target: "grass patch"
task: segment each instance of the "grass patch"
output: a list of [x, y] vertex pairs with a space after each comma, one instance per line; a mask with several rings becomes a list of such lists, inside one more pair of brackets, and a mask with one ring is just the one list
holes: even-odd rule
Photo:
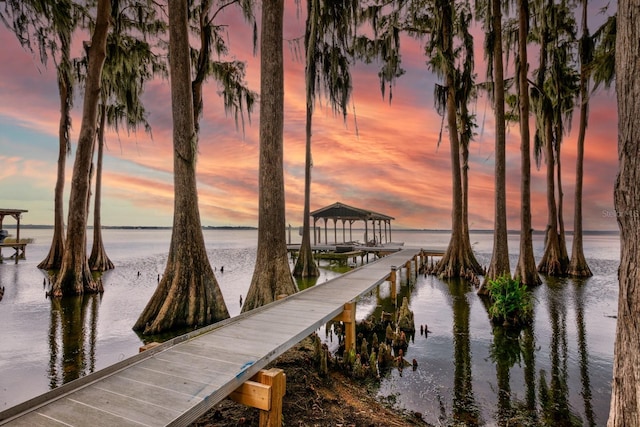
[[523, 326], [531, 323], [533, 316], [533, 298], [526, 286], [519, 281], [508, 276], [504, 275], [488, 282], [487, 287], [491, 300], [491, 304], [488, 311], [492, 321], [496, 324], [501, 324], [512, 326]]
[[[19, 243], [24, 244], [29, 244], [34, 242], [34, 239], [32, 238], [21, 238]], [[17, 243], [16, 239], [11, 237], [8, 237], [4, 239], [3, 243], [8, 244], [12, 244]]]

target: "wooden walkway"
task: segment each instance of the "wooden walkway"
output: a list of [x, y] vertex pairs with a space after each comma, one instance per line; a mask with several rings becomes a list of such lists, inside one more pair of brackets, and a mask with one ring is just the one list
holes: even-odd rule
[[[0, 264], [6, 259], [15, 259], [15, 263], [18, 264], [18, 260], [22, 260], [26, 259], [26, 249], [27, 243], [0, 243]], [[9, 248], [13, 249], [13, 254], [7, 257], [3, 257], [2, 252], [2, 248]]]
[[[396, 270], [418, 264], [420, 249], [403, 249], [331, 280], [265, 306], [173, 339], [109, 367], [69, 383], [0, 413], [0, 423], [15, 426], [150, 426], [166, 425], [186, 426], [231, 394], [238, 395], [253, 377], [259, 376], [262, 368], [330, 320], [336, 318], [347, 322], [355, 335], [355, 305], [350, 303], [387, 280], [395, 287]], [[261, 407], [259, 402], [251, 406]]]

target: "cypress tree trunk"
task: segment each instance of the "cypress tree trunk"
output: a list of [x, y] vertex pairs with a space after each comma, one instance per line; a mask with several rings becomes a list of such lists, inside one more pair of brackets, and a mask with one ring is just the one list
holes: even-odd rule
[[[55, 270], [60, 269], [64, 251], [64, 194], [66, 159], [70, 149], [69, 136], [69, 130], [71, 126], [70, 110], [71, 110], [73, 98], [73, 84], [69, 76], [70, 50], [68, 43], [62, 43], [61, 53], [62, 59], [57, 75], [58, 79], [58, 87], [60, 103], [59, 138], [59, 149], [57, 167], [57, 174], [54, 195], [54, 232], [50, 249], [48, 254], [43, 261], [38, 264], [38, 268], [48, 270]], [[65, 37], [61, 35], [61, 41]]]
[[[558, 220], [558, 205], [556, 205], [555, 188], [555, 157], [557, 152], [554, 147], [553, 110], [549, 96], [544, 92], [544, 88], [547, 71], [548, 44], [551, 37], [546, 19], [542, 19], [541, 34], [540, 65], [538, 73], [537, 85], [540, 92], [539, 98], [540, 108], [538, 129], [543, 133], [543, 141], [545, 154], [547, 189], [548, 220], [545, 235], [545, 247], [543, 256], [538, 265], [538, 272], [552, 276], [560, 276], [565, 274], [569, 259], [566, 255], [566, 244], [563, 251], [564, 236], [560, 236]], [[551, 1], [547, 0], [544, 9], [551, 10], [553, 6]]]
[[585, 258], [583, 248], [582, 205], [584, 150], [585, 138], [588, 116], [589, 89], [588, 86], [588, 73], [587, 68], [590, 62], [590, 52], [591, 48], [587, 45], [589, 38], [587, 11], [588, 0], [583, 0], [582, 23], [583, 33], [580, 43], [580, 56], [581, 60], [580, 81], [580, 97], [581, 101], [580, 112], [579, 133], [577, 143], [576, 176], [574, 210], [574, 217], [573, 238], [571, 259], [568, 269], [568, 275], [575, 277], [591, 277], [592, 273]]
[[169, 1], [169, 9], [171, 90], [173, 121], [174, 155], [174, 186], [175, 190], [173, 227], [168, 259], [164, 274], [154, 294], [132, 329], [148, 334], [154, 334], [182, 327], [201, 327], [229, 317], [225, 303], [207, 256], [199, 213], [195, 169], [197, 149], [197, 137], [195, 132], [191, 86], [187, 16], [187, 1]]
[[563, 204], [564, 196], [562, 182], [562, 171], [561, 150], [562, 128], [561, 119], [558, 118], [556, 122], [556, 141], [558, 141], [555, 145], [556, 166], [557, 186], [557, 206], [558, 222], [559, 244], [561, 259], [561, 265], [563, 266], [562, 275], [565, 275], [567, 271], [569, 263], [569, 258], [566, 245], [566, 236], [564, 223]]
[[316, 16], [318, 4], [318, 0], [308, 0], [308, 6], [306, 44], [306, 63], [305, 74], [306, 96], [306, 132], [305, 155], [305, 187], [303, 217], [303, 229], [302, 240], [298, 258], [294, 267], [293, 275], [297, 277], [315, 277], [319, 276], [319, 271], [314, 259], [311, 247], [309, 216], [310, 216], [311, 166], [312, 161], [311, 150], [312, 124], [315, 88], [316, 64], [314, 55], [316, 50], [317, 29]]
[[259, 223], [257, 257], [251, 284], [242, 311], [245, 312], [276, 300], [279, 295], [289, 295], [298, 291], [291, 273], [287, 256], [283, 161], [283, 110], [284, 100], [283, 45], [283, 28], [284, 0], [265, 0], [262, 4], [260, 121], [259, 207]]
[[493, 58], [494, 62], [494, 71], [495, 133], [495, 213], [494, 240], [492, 258], [484, 282], [479, 291], [480, 294], [487, 294], [485, 286], [487, 281], [505, 274], [510, 276], [510, 269], [508, 249], [506, 212], [506, 158], [505, 149], [506, 145], [505, 136], [504, 89], [502, 36], [502, 22], [501, 0], [491, 0], [492, 9], [493, 32], [495, 37]]
[[618, 105], [618, 141], [619, 169], [614, 192], [614, 199], [621, 239], [621, 252], [619, 272], [619, 295], [618, 314], [614, 358], [613, 381], [608, 427], [618, 427], [640, 425], [640, 392], [638, 380], [640, 376], [640, 324], [637, 319], [640, 308], [640, 270], [637, 263], [640, 258], [640, 178], [640, 124], [637, 119], [640, 115], [640, 62], [636, 61], [640, 54], [640, 46], [636, 38], [640, 31], [640, 4], [633, 0], [619, 0], [618, 5], [616, 49], [616, 86]]
[[442, 11], [442, 20], [443, 53], [447, 63], [446, 67], [447, 103], [447, 122], [449, 130], [451, 157], [452, 183], [453, 188], [452, 203], [452, 234], [447, 250], [436, 266], [435, 273], [446, 278], [458, 277], [469, 269], [477, 272], [480, 268], [470, 247], [468, 234], [466, 240], [463, 231], [463, 201], [460, 159], [460, 146], [457, 128], [455, 71], [454, 66], [453, 41], [453, 11], [451, 3], [443, 0], [440, 4]]
[[555, 176], [554, 178], [555, 166], [551, 119], [547, 113], [545, 116], [545, 145], [547, 192], [548, 221], [545, 238], [545, 247], [543, 256], [538, 265], [538, 272], [552, 276], [559, 276], [564, 273], [566, 266], [562, 262], [563, 258], [560, 248], [560, 237], [558, 231], [558, 221], [557, 208], [555, 198]]
[[89, 259], [89, 266], [92, 271], [96, 271], [103, 272], [114, 268], [114, 265], [107, 255], [104, 247], [101, 230], [101, 199], [102, 177], [102, 171], [104, 144], [104, 138], [106, 119], [106, 108], [105, 103], [101, 104], [100, 121], [100, 126], [98, 132], [98, 147], [96, 176], [94, 206], [94, 212], [93, 239], [92, 250]]
[[315, 262], [311, 248], [310, 227], [310, 198], [311, 176], [311, 136], [312, 108], [309, 104], [309, 100], [307, 100], [307, 120], [305, 167], [305, 187], [303, 217], [303, 231], [301, 244], [299, 254], [292, 274], [297, 277], [315, 277], [319, 276], [319, 269]]
[[82, 121], [74, 165], [70, 193], [67, 234], [62, 264], [51, 291], [51, 296], [58, 297], [66, 295], [79, 295], [85, 292], [102, 292], [102, 283], [93, 279], [87, 260], [86, 250], [87, 202], [89, 194], [91, 159], [97, 124], [97, 113], [102, 71], [106, 55], [106, 43], [111, 13], [111, 2], [107, 0], [98, 0], [96, 23], [89, 51], [89, 62], [85, 90]]
[[533, 251], [531, 209], [531, 163], [529, 117], [530, 108], [527, 76], [528, 62], [526, 41], [529, 28], [529, 9], [527, 0], [518, 0], [519, 23], [518, 42], [518, 87], [521, 140], [521, 207], [520, 218], [521, 224], [519, 257], [515, 271], [514, 276], [528, 286], [540, 285], [541, 281], [537, 273]]

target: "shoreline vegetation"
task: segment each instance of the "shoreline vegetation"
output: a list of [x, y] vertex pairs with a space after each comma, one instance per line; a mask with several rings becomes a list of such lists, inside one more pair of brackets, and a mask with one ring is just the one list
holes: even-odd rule
[[[376, 396], [376, 388], [374, 383], [356, 379], [335, 368], [331, 368], [326, 375], [321, 375], [313, 364], [314, 350], [312, 338], [308, 337], [284, 353], [268, 366], [283, 369], [286, 375], [286, 393], [283, 403], [283, 424], [302, 427], [340, 426], [349, 427], [431, 426], [422, 417], [420, 413], [402, 410], [396, 406], [394, 396], [385, 398]], [[232, 401], [226, 398], [194, 422], [190, 427], [220, 427], [257, 426], [259, 422], [259, 410]]]
[[[132, 229], [147, 230], [171, 230], [172, 226], [104, 226], [103, 224], [102, 229], [119, 229], [128, 230]], [[253, 226], [202, 226], [202, 230], [258, 230], [258, 228]], [[443, 229], [430, 229], [394, 228], [393, 231], [402, 232], [420, 232], [439, 233], [444, 234], [451, 233], [451, 230]], [[583, 230], [583, 234], [588, 235], [619, 235], [620, 233], [618, 229], [614, 230]], [[54, 225], [22, 224], [20, 226], [21, 229], [53, 229]], [[483, 234], [491, 234], [495, 231], [491, 229], [471, 229], [468, 233]], [[16, 229], [16, 224], [7, 224], [2, 226], [5, 229]], [[521, 230], [508, 230], [508, 235], [519, 235]], [[544, 235], [546, 230], [533, 230], [532, 233], [536, 235]], [[566, 235], [573, 235], [573, 230], [565, 230]], [[353, 228], [354, 231], [364, 230], [364, 228]], [[92, 225], [88, 225], [87, 229], [93, 229]], [[299, 226], [290, 226], [296, 230]]]

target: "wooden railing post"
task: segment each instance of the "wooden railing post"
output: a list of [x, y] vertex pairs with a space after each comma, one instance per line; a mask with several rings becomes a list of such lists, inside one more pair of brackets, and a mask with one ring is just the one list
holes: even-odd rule
[[272, 368], [268, 370], [261, 370], [250, 380], [246, 381], [228, 396], [233, 400], [244, 405], [256, 408], [260, 410], [260, 419], [259, 423], [260, 427], [281, 427], [282, 423], [282, 407], [283, 397], [286, 391], [286, 376], [283, 370], [278, 368]]
[[335, 317], [333, 320], [343, 322], [345, 327], [345, 351], [355, 350], [356, 340], [356, 334], [355, 329], [356, 323], [355, 319], [356, 307], [356, 302], [349, 302], [344, 304], [344, 308], [342, 313]]
[[396, 288], [397, 276], [397, 267], [395, 266], [391, 266], [391, 272], [389, 278], [390, 283], [391, 287], [391, 297], [395, 302], [395, 300], [397, 296]]
[[266, 385], [271, 388], [271, 409], [267, 411], [260, 411], [260, 418], [259, 427], [282, 427], [282, 405], [283, 399], [286, 389], [286, 377], [282, 369], [273, 368], [266, 371], [262, 371], [258, 375], [258, 382]]

